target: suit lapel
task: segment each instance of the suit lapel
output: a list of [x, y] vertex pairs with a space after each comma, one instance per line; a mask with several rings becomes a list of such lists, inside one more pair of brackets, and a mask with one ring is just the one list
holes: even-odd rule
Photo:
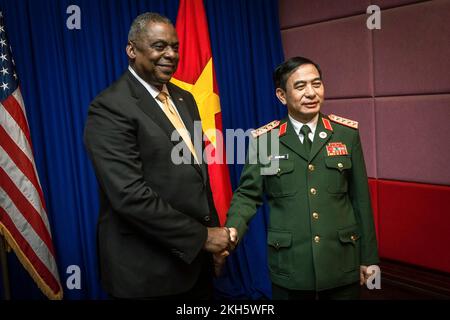
[[171, 135], [174, 128], [158, 104], [137, 79], [132, 75], [130, 71], [127, 71], [128, 79], [130, 82], [130, 86], [133, 97], [137, 99], [136, 105], [146, 114], [164, 131], [170, 141], [171, 139]]
[[315, 133], [310, 155], [311, 162], [314, 158], [328, 141], [331, 137], [333, 133], [333, 131], [326, 128], [325, 127], [322, 120], [324, 114], [320, 114], [319, 117]]
[[280, 137], [280, 142], [303, 158], [307, 161], [308, 161], [308, 156], [307, 156], [303, 146], [296, 132], [295, 131], [293, 126], [289, 119], [289, 117], [288, 117], [281, 121], [281, 123], [287, 122], [287, 124], [286, 133]]
[[[172, 141], [171, 137], [173, 132], [175, 129], [174, 127], [161, 108], [154, 99], [136, 78], [132, 75], [130, 71], [127, 71], [128, 80], [130, 81], [132, 95], [137, 99], [136, 105], [157, 124], [165, 133], [170, 141], [176, 146], [180, 141]], [[185, 103], [181, 104], [178, 102], [183, 102], [180, 95], [174, 90], [168, 90], [186, 127], [193, 138], [193, 126], [192, 119], [189, 114]], [[202, 174], [202, 169], [191, 158], [191, 154], [189, 151], [188, 154], [183, 154], [183, 157], [192, 164], [198, 173], [201, 174], [204, 180], [206, 179], [206, 175]], [[186, 145], [185, 149], [189, 150]]]

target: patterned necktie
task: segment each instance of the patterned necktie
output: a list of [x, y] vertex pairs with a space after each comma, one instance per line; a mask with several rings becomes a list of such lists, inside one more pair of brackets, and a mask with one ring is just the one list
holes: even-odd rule
[[188, 147], [195, 159], [197, 163], [199, 163], [192, 141], [185, 126], [184, 125], [178, 114], [171, 104], [168, 97], [167, 93], [161, 91], [156, 98], [163, 103], [164, 106], [163, 110], [167, 117], [178, 132]]
[[307, 155], [309, 155], [311, 150], [311, 147], [312, 143], [308, 135], [311, 131], [310, 127], [307, 125], [303, 125], [300, 130], [304, 137], [303, 142], [304, 147]]

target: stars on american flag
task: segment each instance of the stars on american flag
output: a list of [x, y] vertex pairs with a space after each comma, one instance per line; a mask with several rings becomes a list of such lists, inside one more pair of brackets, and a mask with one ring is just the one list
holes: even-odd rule
[[0, 101], [2, 101], [8, 97], [11, 93], [15, 91], [18, 86], [18, 77], [15, 70], [14, 65], [14, 61], [12, 57], [10, 44], [9, 45], [4, 24], [2, 12], [0, 10]]

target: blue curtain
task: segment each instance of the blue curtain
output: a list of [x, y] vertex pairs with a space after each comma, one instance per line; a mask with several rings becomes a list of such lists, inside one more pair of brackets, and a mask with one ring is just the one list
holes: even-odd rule
[[[175, 23], [179, 0], [95, 0], [0, 0], [27, 111], [37, 166], [47, 205], [60, 275], [66, 299], [101, 299], [106, 297], [99, 284], [96, 258], [97, 182], [81, 141], [88, 106], [92, 99], [121, 75], [127, 66], [125, 50], [128, 29], [134, 17], [145, 11], [155, 11], [167, 16]], [[256, 127], [283, 116], [284, 112], [275, 99], [271, 77], [272, 69], [283, 60], [278, 19], [278, 3], [274, 0], [230, 0], [205, 0], [221, 101], [224, 128], [247, 128]], [[253, 220], [248, 234], [227, 263], [225, 275], [216, 282], [218, 298], [259, 298], [270, 297], [270, 284], [267, 271], [265, 239], [266, 212], [262, 212]], [[13, 299], [45, 299], [13, 255], [9, 255], [9, 267]], [[68, 290], [66, 286], [67, 268], [72, 265], [80, 266], [81, 273], [81, 290]], [[81, 30], [68, 30], [66, 20], [71, 15], [65, 12], [69, 5], [78, 5], [81, 10]], [[230, 165], [233, 188], [237, 185], [242, 166]]]

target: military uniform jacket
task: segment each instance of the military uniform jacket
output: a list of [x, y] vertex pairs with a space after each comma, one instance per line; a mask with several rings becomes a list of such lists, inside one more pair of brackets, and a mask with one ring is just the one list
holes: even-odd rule
[[[339, 123], [330, 121], [328, 117], [320, 114], [310, 154], [308, 156], [288, 117], [280, 121], [277, 129], [262, 133], [257, 131], [258, 136], [251, 141], [251, 153], [256, 154], [257, 161], [252, 162], [249, 156], [241, 176], [240, 184], [233, 197], [226, 225], [237, 228], [241, 239], [244, 234], [249, 221], [262, 203], [264, 194], [267, 197], [270, 209], [270, 218], [267, 237], [269, 268], [272, 282], [285, 288], [297, 290], [323, 290], [353, 283], [359, 280], [359, 265], [378, 264], [377, 244], [366, 171], [357, 123], [344, 119]], [[275, 150], [272, 141], [276, 141], [274, 134], [279, 138], [278, 153], [270, 154]], [[261, 170], [271, 167], [262, 175]], [[268, 150], [263, 150], [262, 145], [266, 145]]]

